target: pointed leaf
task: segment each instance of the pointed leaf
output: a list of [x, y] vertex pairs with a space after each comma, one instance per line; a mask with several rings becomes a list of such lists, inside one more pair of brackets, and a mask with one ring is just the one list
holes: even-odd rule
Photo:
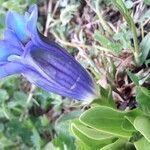
[[149, 53], [150, 53], [150, 45], [149, 47], [150, 43], [150, 33], [148, 33], [144, 38], [140, 44], [140, 47], [142, 51], [141, 62], [141, 64], [145, 62], [147, 58]]
[[135, 85], [139, 86], [139, 80], [140, 80], [138, 76], [134, 75], [133, 73], [128, 70], [127, 69], [127, 73], [130, 78], [134, 83]]
[[141, 109], [145, 114], [146, 115], [150, 115], [150, 90], [146, 89], [148, 88], [138, 86], [136, 89], [136, 101], [138, 102], [139, 106]]
[[[106, 146], [101, 149], [102, 150], [125, 150], [126, 141], [121, 139], [119, 139], [113, 143]], [[126, 150], [127, 150], [127, 149], [126, 148]], [[129, 150], [129, 149], [128, 148], [128, 150]]]
[[134, 127], [128, 119], [124, 119], [122, 124], [122, 128], [125, 130], [129, 131], [134, 132], [136, 131]]
[[97, 106], [99, 107], [95, 107], [88, 110], [80, 116], [80, 120], [85, 124], [100, 131], [121, 137], [124, 137], [129, 138], [132, 134], [132, 132], [131, 131], [127, 131], [122, 128], [122, 124], [124, 120], [125, 112], [123, 112], [104, 106]]
[[114, 108], [116, 108], [116, 106], [112, 96], [112, 91], [110, 87], [106, 89], [101, 86], [100, 89], [100, 97], [94, 100], [96, 101], [94, 101], [96, 104], [108, 106]]
[[74, 121], [71, 125], [71, 129], [73, 133], [77, 138], [78, 139], [80, 140], [87, 145], [93, 148], [94, 147], [100, 148], [108, 144], [113, 142], [113, 141], [117, 139], [117, 137], [116, 139], [113, 135], [107, 134], [102, 132], [88, 127], [78, 121]]
[[102, 32], [96, 31], [94, 35], [96, 40], [104, 47], [108, 49], [110, 52], [115, 53], [119, 53], [122, 49], [122, 45], [120, 43], [114, 42], [113, 42], [108, 39], [103, 35], [100, 33]]
[[141, 139], [134, 143], [135, 146], [137, 150], [148, 150], [146, 149], [150, 147], [150, 143], [144, 138]]
[[137, 130], [143, 135], [148, 142], [150, 142], [150, 118], [145, 116], [138, 116], [135, 120], [134, 122], [134, 126], [136, 129]]

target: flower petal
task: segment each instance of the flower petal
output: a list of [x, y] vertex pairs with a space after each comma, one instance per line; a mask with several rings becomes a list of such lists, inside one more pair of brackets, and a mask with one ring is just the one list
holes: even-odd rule
[[[37, 65], [37, 68], [35, 63], [31, 60], [32, 58], [26, 56], [26, 57], [21, 59], [21, 57], [13, 55], [8, 59], [10, 60], [17, 64], [17, 65], [20, 64], [20, 70], [18, 70], [18, 72], [19, 72], [23, 74], [29, 81], [37, 86], [38, 86], [48, 91], [50, 91], [54, 93], [60, 94], [60, 95], [76, 99], [81, 100], [85, 100], [87, 101], [92, 99], [90, 98], [94, 98], [95, 95], [92, 93], [91, 95], [91, 92], [87, 92], [87, 91], [83, 89], [79, 89], [79, 87], [77, 91], [76, 91], [72, 88], [73, 89], [68, 89], [68, 87], [62, 85], [52, 78], [44, 74], [42, 70]], [[6, 76], [11, 74], [6, 73], [6, 70], [5, 72]], [[76, 83], [75, 82], [74, 87], [76, 86]], [[15, 71], [16, 74], [17, 72], [17, 71]], [[15, 70], [14, 68], [13, 70]]]
[[27, 52], [25, 56], [24, 54], [24, 61], [21, 62], [26, 62], [26, 65], [29, 66], [35, 70], [40, 74], [41, 78], [45, 78], [46, 81], [39, 80], [34, 77], [36, 76], [33, 76], [33, 80], [28, 74], [28, 80], [30, 77], [30, 81], [35, 83], [37, 85], [47, 90], [66, 96], [77, 99], [77, 97], [83, 100], [83, 97], [86, 98], [90, 96], [95, 96], [95, 87], [93, 82], [91, 78], [84, 68], [70, 55], [66, 52], [62, 51], [60, 46], [56, 46], [56, 42], [54, 45], [50, 45], [48, 50], [47, 48], [39, 45], [38, 47], [36, 46], [31, 42], [26, 46], [26, 50]]
[[27, 16], [24, 18], [27, 18], [26, 21], [27, 19], [26, 23], [26, 27], [28, 31], [30, 34], [31, 37], [34, 33], [35, 35], [37, 31], [37, 24], [38, 14], [38, 10], [37, 5], [33, 5], [29, 8], [28, 12], [24, 15]]
[[[5, 33], [5, 40], [1, 41], [0, 42], [0, 58], [1, 64], [0, 62], [0, 78], [17, 73], [22, 73], [29, 81], [38, 86], [44, 89], [61, 95], [80, 100], [87, 100], [92, 97], [93, 99], [95, 96], [95, 85], [89, 74], [86, 71], [67, 51], [56, 43], [48, 40], [49, 39], [41, 35], [38, 31], [36, 26], [38, 14], [38, 10], [36, 5], [31, 6], [24, 16], [20, 15], [15, 12], [8, 12], [6, 20], [7, 29]], [[20, 46], [20, 42], [22, 43], [21, 48]], [[1, 63], [6, 61], [8, 63]]]
[[19, 48], [21, 48], [21, 44], [19, 40], [17, 38], [13, 30], [7, 28], [6, 30], [5, 28], [4, 37], [6, 41], [9, 41], [9, 43], [12, 43], [10, 44]]
[[17, 37], [21, 42], [25, 43], [29, 40], [29, 36], [26, 29], [26, 21], [24, 17], [24, 16], [21, 15], [15, 12], [8, 11], [10, 12], [7, 13], [6, 20], [6, 24], [7, 28], [8, 28], [14, 31]]
[[[42, 35], [39, 32], [39, 36], [37, 36], [32, 40], [34, 45], [37, 45], [37, 47], [41, 46], [41, 49], [46, 49], [43, 52], [41, 51], [42, 54], [46, 56], [47, 54], [47, 58], [49, 56], [46, 52], [52, 55], [51, 57], [52, 57], [55, 59], [50, 61], [54, 61], [55, 65], [56, 63], [58, 67], [61, 68], [63, 67], [63, 71], [64, 70], [68, 71], [74, 75], [76, 74], [76, 73], [72, 71], [72, 69], [77, 72], [77, 70], [79, 71], [80, 69], [80, 74], [81, 72], [84, 77], [83, 80], [89, 84], [91, 88], [93, 85], [93, 81], [92, 81], [90, 76], [89, 75], [85, 70], [67, 51], [68, 50], [66, 50], [56, 43], [52, 41], [51, 41], [46, 37]], [[67, 66], [69, 66], [72, 68], [67, 68]], [[58, 62], [61, 61], [61, 63]], [[39, 52], [40, 54], [40, 49]], [[43, 54], [44, 53], [46, 54]], [[48, 61], [48, 58], [47, 59]]]
[[20, 55], [22, 53], [21, 50], [16, 47], [12, 45], [11, 44], [10, 42], [5, 40], [1, 40], [0, 43], [0, 61], [7, 61], [8, 56], [12, 55], [13, 54]]
[[15, 74], [17, 74], [23, 72], [23, 68], [24, 69], [22, 65], [17, 63], [11, 62], [7, 63], [0, 64], [0, 79], [5, 77], [8, 76]]
[[35, 71], [28, 70], [27, 72], [23, 73], [23, 74], [30, 82], [39, 87], [43, 89], [49, 91], [47, 92], [52, 92], [63, 96], [72, 98], [80, 100], [89, 100], [87, 99], [88, 97], [85, 92], [85, 96], [82, 92], [82, 94], [77, 93], [67, 90], [64, 89], [57, 86], [56, 86], [48, 80], [44, 78], [39, 73]]

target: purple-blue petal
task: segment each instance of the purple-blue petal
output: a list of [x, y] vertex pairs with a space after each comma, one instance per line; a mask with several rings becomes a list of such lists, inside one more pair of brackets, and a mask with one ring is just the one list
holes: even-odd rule
[[17, 49], [19, 48], [12, 45], [11, 44], [10, 42], [5, 40], [1, 40], [0, 43], [0, 61], [7, 61], [7, 60], [9, 56], [14, 54], [19, 55], [22, 53], [20, 49]]
[[16, 36], [14, 31], [10, 29], [7, 28], [6, 30], [5, 28], [4, 37], [6, 41], [9, 41], [9, 43], [12, 43], [10, 44], [19, 48], [21, 48], [21, 43]]
[[52, 92], [63, 96], [79, 100], [83, 100], [87, 101], [95, 98], [95, 95], [92, 94], [84, 90], [85, 91], [81, 91], [75, 92], [74, 91], [67, 89], [69, 90], [64, 89], [64, 87], [57, 86], [42, 76], [41, 75], [40, 73], [34, 70], [27, 69], [29, 70], [22, 74], [30, 81], [30, 82], [39, 87], [43, 89], [49, 91], [47, 92]]
[[18, 73], [22, 73], [30, 82], [46, 90], [65, 96], [75, 99], [82, 100], [87, 100], [90, 98], [94, 98], [96, 94], [95, 91], [95, 85], [92, 79], [88, 73], [69, 53], [63, 48], [56, 43], [48, 40], [48, 39], [39, 33], [36, 26], [37, 22], [38, 13], [38, 9], [36, 5], [34, 5], [29, 8], [28, 12], [23, 16], [15, 12], [8, 12], [6, 20], [6, 25], [7, 27], [5, 33], [5, 40], [0, 41], [0, 78], [14, 74]]
[[[69, 54], [61, 47], [54, 43], [48, 47], [47, 46], [47, 45], [43, 46], [39, 45], [39, 46], [34, 45], [32, 42], [27, 45], [26, 49], [26, 53], [24, 56], [25, 61], [23, 62], [30, 62], [26, 65], [29, 66], [38, 72], [38, 74], [41, 74], [41, 76], [39, 75], [41, 78], [45, 78], [46, 81], [42, 84], [42, 81], [37, 79], [33, 76], [33, 80], [31, 76], [29, 81], [34, 80], [36, 80], [34, 82], [39, 86], [43, 88], [44, 88], [45, 85], [45, 89], [59, 94], [73, 98], [82, 97], [90, 96], [94, 96], [95, 94], [95, 87], [93, 81], [90, 76], [82, 66]], [[28, 78], [29, 80], [29, 76], [28, 74]], [[37, 81], [38, 83], [35, 82]]]
[[29, 9], [27, 13], [25, 14], [25, 18], [27, 18], [26, 21], [26, 26], [27, 30], [31, 37], [32, 36], [35, 34], [36, 34], [37, 30], [37, 24], [38, 14], [38, 10], [37, 5], [32, 5]]
[[9, 11], [7, 14], [6, 21], [6, 26], [9, 30], [10, 29], [14, 31], [17, 37], [21, 42], [25, 43], [29, 40], [29, 36], [27, 31], [26, 28], [26, 21], [23, 15], [17, 14], [19, 13]]
[[[62, 67], [64, 67], [64, 71], [66, 69], [67, 71], [72, 72], [73, 75], [77, 74], [74, 71], [73, 73], [71, 68], [69, 69], [68, 70], [67, 65], [72, 66], [73, 66], [72, 68], [79, 71], [78, 69], [80, 68], [80, 72], [84, 77], [84, 79], [82, 79], [90, 85], [90, 87], [91, 87], [93, 83], [93, 80], [92, 82], [90, 75], [89, 77], [89, 73], [87, 76], [87, 73], [83, 67], [79, 67], [80, 66], [81, 66], [67, 51], [55, 42], [51, 41], [46, 37], [39, 33], [38, 34], [38, 35], [33, 38], [32, 39], [32, 40], [34, 44], [34, 45], [41, 46], [42, 48], [47, 50], [51, 52], [48, 53], [51, 53], [56, 56], [55, 57], [56, 61], [55, 60], [51, 60], [51, 61], [55, 61], [55, 65], [57, 62], [57, 66]], [[61, 61], [61, 63], [58, 62], [62, 57], [63, 61]], [[65, 68], [63, 62], [67, 63]], [[72, 64], [67, 64], [70, 63]]]
[[1, 63], [0, 66], [0, 79], [5, 77], [8, 76], [15, 74], [17, 74], [23, 72], [24, 67], [20, 64], [12, 62], [9, 62], [5, 63]]

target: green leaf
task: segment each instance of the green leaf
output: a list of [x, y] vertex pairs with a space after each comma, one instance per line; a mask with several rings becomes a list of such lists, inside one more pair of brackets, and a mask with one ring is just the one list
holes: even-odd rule
[[63, 147], [64, 143], [65, 145], [68, 149], [73, 149], [71, 150], [75, 149], [74, 140], [74, 138], [72, 136], [69, 131], [69, 127], [71, 119], [76, 119], [74, 118], [80, 117], [78, 116], [82, 113], [79, 111], [74, 111], [63, 115], [56, 121], [55, 126], [55, 130], [57, 134], [57, 138], [55, 139], [54, 140], [54, 145], [57, 147], [61, 147], [59, 148]]
[[36, 150], [40, 150], [41, 148], [42, 142], [39, 132], [35, 129], [32, 130], [33, 133], [31, 137], [31, 140], [33, 144], [33, 146]]
[[72, 18], [74, 14], [77, 10], [77, 8], [80, 6], [77, 4], [75, 5], [68, 5], [65, 7], [66, 8], [62, 10], [60, 16], [60, 20], [62, 21], [63, 25], [66, 25]]
[[148, 88], [138, 86], [137, 88], [136, 86], [136, 100], [138, 103], [140, 108], [145, 114], [146, 115], [150, 115], [150, 100], [149, 102], [150, 98], [150, 90], [146, 89]]
[[143, 115], [143, 112], [138, 108], [131, 110], [125, 114], [124, 118], [126, 118], [133, 126], [135, 118], [138, 116]]
[[9, 98], [9, 96], [6, 90], [2, 89], [0, 89], [0, 103], [3, 102]]
[[[23, 113], [23, 108], [24, 110], [27, 106], [27, 98], [28, 98], [27, 94], [26, 94], [22, 91], [14, 91], [13, 97], [11, 98], [11, 102], [10, 100], [7, 104], [8, 109], [12, 111], [10, 112], [16, 116], [18, 115], [18, 116], [22, 115], [20, 114]], [[32, 103], [31, 102], [29, 106], [31, 106]]]
[[48, 116], [44, 114], [44, 115], [39, 117], [40, 119], [41, 125], [44, 127], [48, 127], [50, 122], [49, 121]]
[[145, 139], [149, 141], [147, 142], [150, 142], [150, 118], [146, 116], [139, 116], [135, 119], [134, 124], [134, 126], [136, 130], [140, 132], [145, 138]]
[[144, 138], [142, 138], [133, 144], [135, 145], [135, 146], [137, 150], [147, 150], [149, 149], [146, 149], [150, 147], [150, 143]]
[[19, 12], [23, 12], [24, 9], [25, 11], [26, 6], [27, 5], [23, 3], [22, 5], [20, 2], [21, 1], [10, 0], [8, 1], [6, 1], [1, 4], [2, 6], [2, 7], [6, 8], [10, 10], [13, 10]]
[[18, 90], [18, 88], [21, 83], [21, 78], [18, 78], [20, 77], [16, 75], [14, 76], [8, 77], [3, 79], [3, 80], [0, 81], [0, 87], [4, 88], [2, 89], [7, 89], [7, 92], [10, 94], [8, 95], [13, 95], [14, 93], [14, 91]]
[[14, 142], [10, 140], [2, 134], [0, 134], [0, 149], [3, 150], [7, 149], [5, 150], [12, 149], [12, 147], [16, 145], [16, 143], [14, 143]]
[[103, 35], [102, 36], [101, 32], [97, 31], [95, 31], [94, 36], [95, 38], [103, 47], [107, 48], [110, 52], [114, 53], [118, 54], [117, 53], [121, 52], [122, 48], [122, 45], [120, 43], [114, 42], [113, 42], [108, 39]]
[[131, 47], [131, 42], [130, 41], [132, 37], [132, 33], [128, 30], [128, 27], [124, 25], [122, 25], [121, 24], [120, 29], [117, 33], [114, 34], [113, 39], [116, 39], [114, 40], [119, 41], [122, 46], [122, 49], [130, 49]]
[[37, 0], [26, 0], [29, 6], [30, 5], [37, 3]]
[[[119, 139], [113, 143], [106, 146], [101, 149], [102, 150], [128, 150], [130, 149], [125, 149], [126, 143], [127, 141], [120, 139]], [[133, 150], [133, 149], [132, 148], [132, 150]]]
[[[28, 95], [23, 92], [24, 91], [15, 91], [13, 97], [13, 101], [11, 101], [9, 105], [11, 109], [11, 103], [14, 103], [14, 107], [15, 105], [18, 106], [16, 105], [21, 106], [24, 107], [22, 108], [26, 107], [27, 103]], [[12, 106], [13, 106], [13, 105], [12, 104]]]
[[109, 106], [113, 108], [116, 108], [116, 106], [112, 96], [112, 91], [110, 87], [109, 87], [106, 89], [101, 86], [100, 89], [100, 97], [96, 99], [95, 99], [94, 103], [101, 105]]
[[130, 27], [131, 27], [131, 19], [130, 21], [131, 17], [129, 13], [128, 10], [125, 5], [123, 1], [121, 0], [113, 0], [114, 5], [117, 7], [126, 20]]
[[134, 51], [133, 52], [135, 59], [136, 63], [138, 63], [139, 65], [140, 61], [139, 63], [140, 59], [139, 47], [137, 33], [135, 24], [130, 14], [130, 13], [126, 7], [123, 1], [124, 0], [113, 0], [113, 2], [120, 12], [124, 17], [132, 33], [134, 45], [134, 49], [130, 48]]
[[145, 82], [150, 80], [150, 74], [148, 74], [143, 78], [139, 81], [140, 86], [141, 84], [142, 86]]
[[142, 51], [141, 60], [141, 64], [143, 64], [146, 60], [148, 56], [148, 55], [150, 52], [150, 45], [149, 47], [150, 43], [150, 33], [148, 33], [144, 38], [140, 44], [140, 47]]
[[144, 0], [144, 2], [146, 5], [150, 5], [150, 0]]
[[108, 134], [102, 132], [88, 127], [78, 121], [74, 121], [71, 125], [71, 129], [73, 133], [77, 138], [77, 139], [81, 140], [84, 143], [92, 148], [100, 148], [110, 143], [111, 143], [117, 139], [117, 138], [112, 135]]
[[62, 123], [66, 121], [68, 121], [72, 119], [74, 119], [80, 116], [82, 112], [80, 111], [72, 111], [72, 112], [64, 114], [57, 120], [56, 124]]
[[102, 132], [108, 133], [114, 135], [121, 137], [129, 138], [132, 134], [132, 132], [130, 131], [125, 130], [122, 128], [122, 124], [124, 120], [124, 117], [126, 113], [124, 112], [119, 111], [105, 106], [97, 106], [99, 107], [95, 107], [88, 110], [81, 115], [79, 119], [85, 124]]
[[3, 29], [5, 25], [5, 15], [4, 14], [0, 14], [0, 29]]
[[30, 138], [32, 134], [32, 132], [30, 128], [26, 125], [26, 121], [24, 122], [20, 122], [19, 120], [15, 119], [11, 120], [9, 123], [8, 121], [7, 128], [7, 135], [10, 139], [14, 140], [18, 137], [20, 137], [24, 143], [29, 144], [31, 144], [31, 142]]
[[138, 76], [134, 75], [133, 73], [128, 70], [127, 69], [127, 73], [130, 78], [134, 83], [135, 85], [139, 86], [139, 80], [140, 80]]
[[4, 131], [4, 124], [2, 123], [0, 123], [0, 133]]
[[14, 94], [14, 99], [17, 101], [21, 101], [26, 102], [26, 101], [28, 97], [29, 96], [22, 91], [16, 91]]
[[129, 131], [134, 132], [136, 131], [134, 127], [128, 119], [124, 119], [122, 124], [122, 128], [125, 130]]
[[81, 141], [80, 140], [76, 140], [75, 144], [76, 146], [76, 150], [91, 150], [91, 147], [90, 147]]

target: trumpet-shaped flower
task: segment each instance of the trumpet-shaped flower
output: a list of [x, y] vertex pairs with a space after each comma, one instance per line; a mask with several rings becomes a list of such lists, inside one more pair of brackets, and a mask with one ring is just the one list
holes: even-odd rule
[[68, 97], [75, 99], [82, 100], [87, 100], [95, 98], [95, 86], [93, 81], [88, 73], [67, 51], [56, 43], [49, 40], [38, 32], [36, 25], [38, 16], [38, 10], [36, 5], [32, 5], [29, 9], [25, 14], [26, 15], [21, 15], [15, 12], [8, 12], [6, 19], [6, 29], [4, 35], [4, 39], [0, 41], [0, 78], [2, 78], [10, 75], [17, 74], [21, 73], [32, 83], [46, 90]]

